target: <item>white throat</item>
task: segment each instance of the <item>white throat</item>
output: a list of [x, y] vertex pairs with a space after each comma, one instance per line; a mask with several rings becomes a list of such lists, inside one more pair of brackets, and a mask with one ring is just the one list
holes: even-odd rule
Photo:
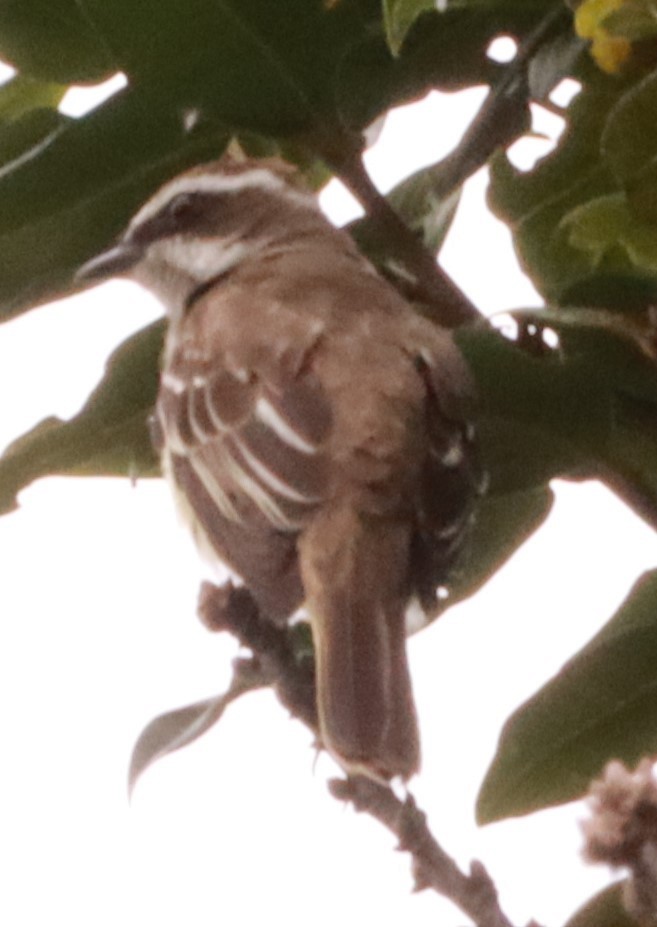
[[243, 260], [254, 255], [262, 246], [256, 241], [248, 241], [236, 236], [230, 239], [210, 238], [191, 239], [183, 237], [175, 237], [164, 240], [152, 248], [153, 252], [183, 276], [193, 279], [196, 285], [202, 284], [208, 280], [233, 268]]
[[164, 239], [151, 246], [146, 256], [134, 270], [133, 275], [136, 280], [153, 292], [163, 304], [172, 319], [179, 319], [193, 291], [203, 284], [229, 271], [259, 251], [266, 243], [262, 241], [246, 241], [238, 236], [230, 239], [211, 238], [193, 238], [180, 236]]

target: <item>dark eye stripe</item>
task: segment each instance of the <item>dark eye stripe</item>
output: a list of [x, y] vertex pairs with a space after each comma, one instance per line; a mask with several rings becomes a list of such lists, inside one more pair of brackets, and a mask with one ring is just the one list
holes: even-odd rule
[[148, 244], [160, 239], [193, 231], [203, 235], [209, 233], [213, 230], [218, 217], [233, 198], [233, 193], [229, 191], [220, 193], [196, 192], [187, 191], [178, 194], [170, 200], [154, 215], [133, 229], [131, 237], [137, 243]]

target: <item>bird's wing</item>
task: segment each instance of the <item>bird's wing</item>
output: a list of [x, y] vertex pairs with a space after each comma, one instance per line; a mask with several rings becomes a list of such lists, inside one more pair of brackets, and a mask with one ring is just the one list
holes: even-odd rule
[[242, 339], [235, 335], [235, 324], [222, 331], [222, 316], [200, 307], [186, 324], [196, 327], [168, 353], [157, 403], [157, 420], [166, 450], [165, 460], [188, 508], [217, 555], [241, 575], [266, 608], [279, 616], [300, 604], [302, 594], [296, 563], [296, 536], [327, 492], [328, 472], [325, 444], [331, 425], [330, 407], [312, 367], [311, 354], [320, 333], [310, 325], [286, 331], [283, 318], [269, 333], [248, 328], [242, 319]]

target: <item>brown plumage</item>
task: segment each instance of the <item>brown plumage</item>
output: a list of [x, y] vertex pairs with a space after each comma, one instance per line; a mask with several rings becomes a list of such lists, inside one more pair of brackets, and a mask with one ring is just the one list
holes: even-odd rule
[[157, 414], [164, 438], [163, 460], [202, 545], [240, 574], [272, 621], [285, 621], [303, 604], [310, 617], [316, 650], [318, 706], [323, 742], [345, 767], [381, 777], [410, 777], [419, 766], [419, 738], [405, 649], [405, 611], [413, 597], [429, 610], [460, 547], [479, 482], [466, 418], [472, 389], [466, 367], [450, 336], [417, 315], [359, 254], [348, 236], [328, 225], [311, 198], [295, 190], [275, 171], [251, 162], [228, 169], [201, 168], [170, 183], [137, 215], [118, 247], [90, 264], [92, 273], [130, 262], [132, 275], [162, 295], [171, 316]]

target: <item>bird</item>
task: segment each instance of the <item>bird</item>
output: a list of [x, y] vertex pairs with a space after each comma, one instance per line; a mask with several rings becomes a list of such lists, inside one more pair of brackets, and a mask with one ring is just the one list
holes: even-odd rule
[[204, 555], [228, 567], [243, 580], [266, 618], [284, 627], [303, 608], [310, 622], [316, 660], [316, 694], [321, 744], [348, 773], [367, 775], [379, 781], [409, 780], [420, 767], [420, 736], [406, 649], [408, 616], [431, 615], [468, 537], [482, 483], [473, 421], [477, 398], [472, 375], [450, 332], [422, 316], [362, 255], [349, 234], [327, 221], [313, 192], [305, 190], [288, 164], [280, 160], [223, 157], [171, 178], [140, 208], [116, 242], [82, 266], [78, 276], [89, 283], [123, 275], [152, 291], [165, 307], [168, 321], [155, 414], [162, 464], [182, 514]]

